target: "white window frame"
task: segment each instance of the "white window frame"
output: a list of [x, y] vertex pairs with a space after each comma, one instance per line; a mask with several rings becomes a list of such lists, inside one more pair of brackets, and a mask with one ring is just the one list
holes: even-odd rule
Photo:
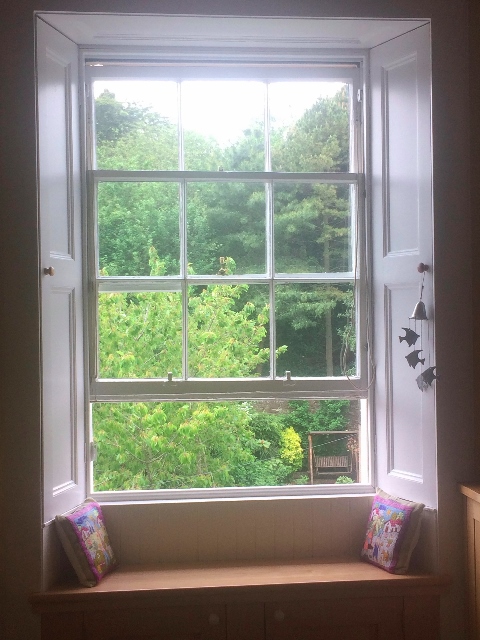
[[[373, 466], [371, 461], [372, 435], [368, 405], [372, 372], [368, 355], [369, 301], [367, 242], [365, 159], [365, 86], [364, 73], [366, 57], [363, 53], [325, 52], [305, 55], [283, 49], [264, 54], [260, 64], [252, 64], [253, 51], [233, 55], [227, 50], [221, 55], [207, 51], [195, 56], [202, 71], [179, 59], [178, 51], [156, 55], [152, 52], [146, 64], [135, 65], [135, 56], [119, 51], [104, 53], [85, 50], [81, 55], [85, 75], [83, 84], [86, 88], [87, 120], [92, 121], [92, 82], [97, 79], [158, 78], [161, 64], [161, 78], [218, 75], [218, 68], [212, 67], [212, 57], [231, 62], [227, 77], [245, 77], [245, 67], [250, 68], [252, 77], [259, 77], [258, 68], [268, 69], [268, 79], [331, 79], [347, 82], [352, 85], [351, 104], [353, 125], [351, 139], [351, 171], [346, 173], [309, 173], [283, 174], [271, 172], [232, 172], [227, 176], [218, 172], [166, 171], [115, 171], [91, 169], [94, 165], [92, 126], [87, 126], [84, 165], [87, 169], [88, 190], [86, 247], [89, 308], [87, 322], [90, 359], [87, 403], [129, 401], [147, 402], [175, 400], [196, 401], [214, 401], [282, 398], [287, 399], [349, 399], [361, 401], [361, 482], [348, 486], [348, 493], [363, 493], [372, 491]], [[166, 279], [115, 277], [102, 278], [97, 272], [97, 239], [95, 231], [95, 194], [98, 183], [104, 181], [172, 181], [252, 181], [256, 182], [291, 181], [313, 181], [321, 183], [354, 185], [356, 192], [356, 228], [357, 240], [353, 271], [339, 274], [298, 274], [289, 279], [268, 272], [265, 277], [237, 276], [188, 277], [188, 284], [223, 282], [274, 283], [294, 280], [302, 282], [356, 283], [357, 333], [357, 375], [328, 378], [295, 378], [287, 385], [283, 376], [255, 379], [175, 379], [174, 384], [166, 379], [97, 379], [97, 362], [96, 299], [99, 291], [160, 291]], [[89, 474], [89, 493], [101, 501], [204, 499], [345, 494], [345, 487], [340, 485], [318, 485], [134, 491], [93, 492], [93, 433], [90, 419], [90, 445], [87, 451]], [[186, 274], [167, 279], [179, 288], [186, 282]], [[131, 62], [127, 66], [117, 63], [119, 59]]]

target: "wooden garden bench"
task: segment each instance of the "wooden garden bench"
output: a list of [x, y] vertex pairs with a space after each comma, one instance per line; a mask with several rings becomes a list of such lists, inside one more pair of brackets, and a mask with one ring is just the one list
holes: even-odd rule
[[314, 456], [314, 466], [316, 475], [330, 475], [333, 473], [351, 473], [352, 469], [351, 455], [337, 455], [335, 456]]

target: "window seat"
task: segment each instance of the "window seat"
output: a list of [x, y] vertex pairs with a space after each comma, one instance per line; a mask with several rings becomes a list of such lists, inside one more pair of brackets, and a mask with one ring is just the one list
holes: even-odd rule
[[80, 587], [70, 584], [32, 595], [30, 600], [34, 610], [42, 616], [42, 639], [71, 640], [109, 639], [113, 640], [156, 639], [184, 639], [272, 640], [291, 639], [302, 629], [302, 640], [315, 637], [360, 639], [389, 637], [410, 639], [439, 637], [439, 596], [449, 583], [446, 576], [422, 574], [393, 575], [356, 559], [341, 558], [324, 560], [297, 560], [280, 563], [268, 561], [202, 564], [122, 566], [93, 588]]

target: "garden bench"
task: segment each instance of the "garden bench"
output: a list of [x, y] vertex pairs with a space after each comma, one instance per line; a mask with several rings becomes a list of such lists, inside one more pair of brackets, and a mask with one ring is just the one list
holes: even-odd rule
[[314, 466], [316, 475], [331, 475], [337, 473], [351, 473], [352, 469], [351, 455], [337, 455], [335, 456], [314, 456]]

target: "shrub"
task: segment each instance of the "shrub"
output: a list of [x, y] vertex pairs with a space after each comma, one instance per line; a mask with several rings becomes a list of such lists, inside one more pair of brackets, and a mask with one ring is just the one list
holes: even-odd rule
[[281, 447], [280, 458], [293, 467], [293, 471], [301, 468], [303, 459], [303, 452], [301, 444], [301, 439], [298, 433], [294, 429], [293, 427], [287, 427], [281, 434]]

